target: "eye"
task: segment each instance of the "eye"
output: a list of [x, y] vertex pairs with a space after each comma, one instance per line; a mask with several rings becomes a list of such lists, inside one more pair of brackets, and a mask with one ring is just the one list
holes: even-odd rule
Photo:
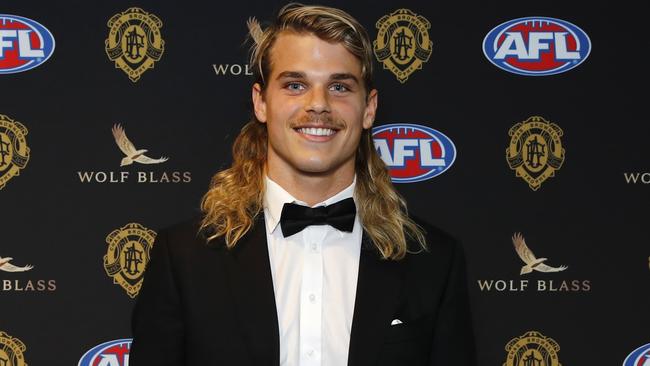
[[347, 85], [340, 83], [335, 83], [330, 86], [330, 90], [340, 93], [342, 93], [350, 91], [350, 90]]
[[290, 82], [286, 84], [285, 83], [285, 88], [289, 90], [290, 91], [295, 92], [304, 90], [305, 88], [303, 84], [296, 82]]

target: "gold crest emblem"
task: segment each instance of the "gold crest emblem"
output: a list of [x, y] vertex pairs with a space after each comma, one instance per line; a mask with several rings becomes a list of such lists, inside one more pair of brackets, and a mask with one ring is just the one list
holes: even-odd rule
[[21, 169], [24, 169], [29, 159], [30, 149], [27, 145], [25, 136], [27, 135], [28, 131], [24, 125], [17, 121], [15, 121], [5, 115], [0, 115], [0, 190], [5, 187], [6, 183], [12, 178], [19, 175]]
[[562, 366], [558, 358], [558, 354], [560, 347], [556, 341], [548, 337], [544, 337], [541, 333], [534, 331], [530, 331], [519, 337], [515, 337], [506, 345], [505, 349], [508, 353], [506, 361], [502, 366]]
[[555, 171], [560, 169], [565, 159], [565, 150], [562, 146], [561, 138], [564, 133], [559, 126], [546, 120], [542, 117], [534, 116], [523, 122], [515, 124], [509, 131], [510, 141], [509, 146], [506, 150], [506, 157], [509, 167], [516, 172], [516, 176], [524, 179], [532, 190], [536, 191], [544, 181], [555, 175]]
[[26, 347], [24, 343], [18, 339], [10, 336], [6, 333], [0, 330], [0, 366], [27, 366], [23, 353], [26, 351]]
[[377, 39], [373, 42], [374, 53], [378, 61], [383, 64], [384, 69], [389, 69], [401, 83], [405, 82], [414, 71], [422, 68], [422, 64], [428, 61], [432, 51], [432, 42], [429, 37], [428, 30], [431, 26], [428, 20], [408, 9], [399, 9], [388, 15], [383, 16], [376, 24], [378, 31]]
[[133, 82], [137, 82], [143, 73], [154, 66], [155, 61], [159, 61], [164, 51], [164, 41], [161, 36], [162, 21], [158, 17], [139, 8], [133, 7], [121, 13], [116, 14], [108, 21], [109, 35], [105, 42], [105, 50], [110, 60], [115, 62], [115, 67], [123, 70]]
[[106, 241], [108, 245], [107, 254], [103, 257], [105, 270], [108, 276], [112, 277], [115, 284], [119, 284], [127, 293], [131, 298], [135, 298], [139, 292], [142, 285], [143, 274], [150, 257], [150, 251], [157, 233], [137, 223], [130, 223], [125, 226], [115, 230], [106, 237]]

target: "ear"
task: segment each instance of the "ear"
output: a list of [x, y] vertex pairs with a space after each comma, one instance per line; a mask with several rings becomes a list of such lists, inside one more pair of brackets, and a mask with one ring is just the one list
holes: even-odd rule
[[366, 106], [364, 111], [363, 124], [363, 129], [367, 129], [371, 128], [375, 120], [378, 101], [378, 93], [376, 89], [372, 89], [369, 93], [367, 99]]
[[257, 119], [262, 123], [266, 123], [267, 119], [266, 108], [266, 104], [263, 97], [261, 85], [259, 83], [255, 83], [252, 87], [252, 99], [254, 108], [254, 112]]

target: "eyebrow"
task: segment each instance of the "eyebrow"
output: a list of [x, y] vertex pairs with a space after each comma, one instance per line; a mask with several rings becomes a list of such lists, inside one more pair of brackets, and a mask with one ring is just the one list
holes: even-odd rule
[[306, 76], [304, 73], [295, 71], [285, 71], [278, 74], [278, 75], [276, 79], [289, 78], [303, 79], [307, 77]]
[[338, 73], [331, 75], [330, 79], [339, 81], [342, 80], [350, 80], [358, 84], [358, 78], [354, 75], [350, 73]]
[[[294, 71], [285, 71], [280, 73], [279, 73], [276, 79], [290, 78], [299, 79], [306, 79], [306, 74], [302, 72]], [[334, 80], [338, 81], [345, 80], [350, 80], [358, 84], [358, 78], [354, 75], [350, 73], [335, 73], [330, 76], [330, 80]]]

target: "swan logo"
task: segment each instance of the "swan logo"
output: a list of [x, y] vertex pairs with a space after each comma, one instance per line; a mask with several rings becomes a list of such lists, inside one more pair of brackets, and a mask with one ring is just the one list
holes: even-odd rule
[[496, 66], [511, 73], [528, 76], [545, 76], [563, 73], [576, 67], [586, 60], [591, 50], [591, 42], [587, 34], [577, 26], [564, 20], [545, 17], [527, 17], [508, 21], [493, 28], [485, 37], [483, 43], [483, 51], [488, 60]]
[[53, 53], [55, 48], [55, 41], [51, 32], [41, 24], [35, 21], [24, 17], [4, 14], [0, 14], [0, 74], [9, 74], [23, 72], [38, 67], [49, 59]]
[[129, 355], [132, 339], [119, 339], [100, 344], [87, 351], [81, 358], [77, 366], [129, 366]]
[[414, 124], [399, 123], [380, 126], [372, 129], [375, 148], [389, 169], [393, 183], [409, 183], [423, 181], [442, 174], [452, 166], [456, 157], [456, 148], [452, 141], [444, 134], [434, 129]]

